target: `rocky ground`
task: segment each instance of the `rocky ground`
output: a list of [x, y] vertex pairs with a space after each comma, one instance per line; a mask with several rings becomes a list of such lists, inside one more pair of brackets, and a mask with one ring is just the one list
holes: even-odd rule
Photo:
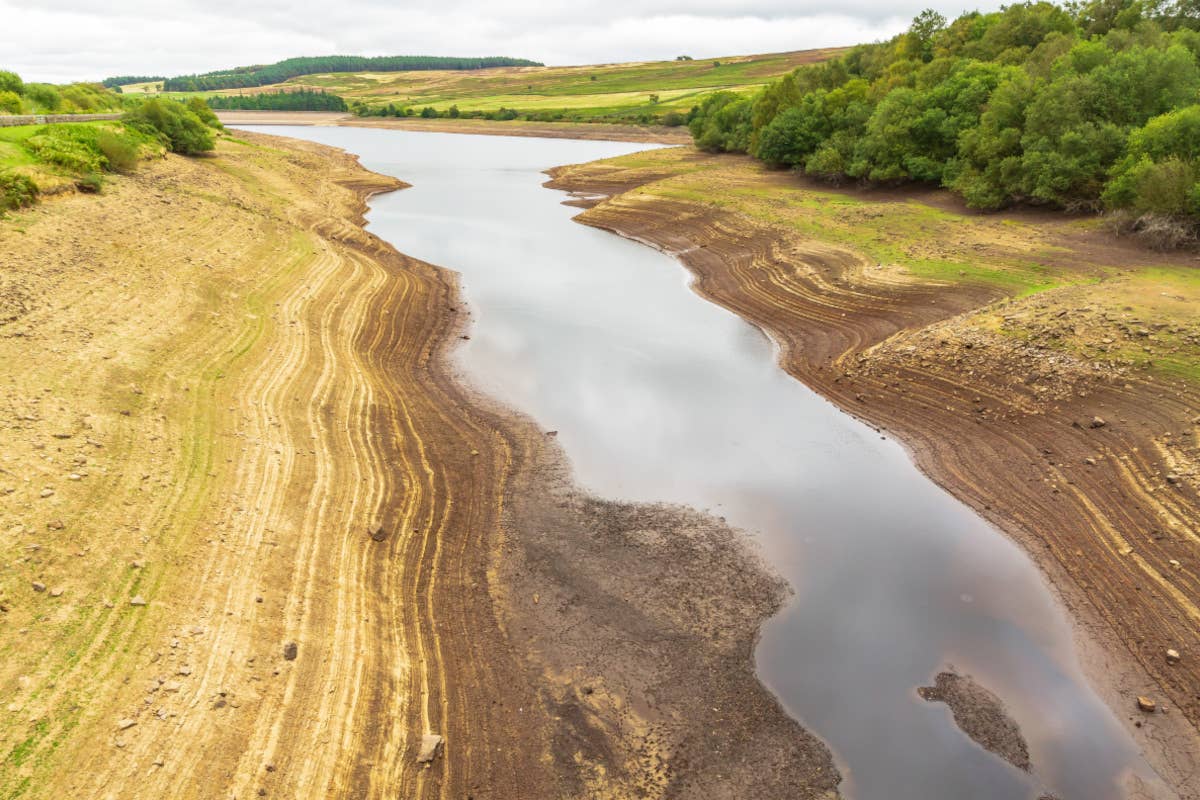
[[[1044, 213], [970, 214], [939, 193], [919, 195], [821, 187], [737, 157], [708, 156], [681, 147], [553, 171], [553, 186], [582, 193], [614, 193], [577, 219], [674, 252], [696, 276], [695, 290], [766, 330], [781, 347], [781, 363], [788, 371], [855, 415], [905, 441], [922, 470], [1018, 540], [1044, 571], [1076, 622], [1084, 669], [1152, 762], [1184, 798], [1200, 796], [1193, 779], [1200, 764], [1200, 477], [1200, 331], [1194, 311], [1200, 301], [1200, 267], [1192, 254], [1155, 254], [1109, 236], [1089, 221]], [[1139, 695], [1157, 701], [1153, 714], [1138, 709]]]

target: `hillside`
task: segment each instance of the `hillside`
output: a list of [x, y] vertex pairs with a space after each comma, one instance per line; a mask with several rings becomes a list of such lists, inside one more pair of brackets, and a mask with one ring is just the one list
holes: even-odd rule
[[[437, 70], [394, 72], [340, 72], [306, 75], [249, 90], [228, 90], [215, 93], [271, 92], [320, 89], [343, 97], [347, 103], [370, 115], [402, 114], [406, 108], [418, 114], [427, 107], [444, 114], [455, 106], [462, 115], [495, 114], [503, 108], [539, 120], [655, 122], [674, 112], [683, 115], [719, 89], [747, 95], [802, 65], [822, 62], [843, 52], [838, 48], [772, 54], [735, 56], [707, 59], [553, 67], [502, 67], [468, 71]], [[140, 84], [123, 87], [127, 93], [154, 89], [153, 85]]]

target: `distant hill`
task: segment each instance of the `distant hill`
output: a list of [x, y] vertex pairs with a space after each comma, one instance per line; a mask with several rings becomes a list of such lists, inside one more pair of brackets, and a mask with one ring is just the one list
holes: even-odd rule
[[482, 117], [498, 119], [654, 124], [682, 124], [692, 109], [717, 90], [748, 96], [799, 67], [843, 55], [845, 48], [828, 48], [795, 52], [696, 59], [681, 57], [668, 61], [545, 67], [514, 67], [460, 72], [383, 72], [371, 69], [341, 70], [298, 76], [264, 90], [271, 91], [320, 90], [343, 97], [354, 112], [362, 115]]
[[163, 81], [162, 90], [180, 92], [248, 88], [278, 83], [301, 76], [320, 73], [368, 71], [385, 73], [390, 72], [433, 70], [475, 70], [498, 67], [542, 66], [540, 62], [504, 57], [469, 58], [428, 56], [384, 56], [372, 57], [334, 56], [290, 58], [273, 64], [247, 66], [205, 73], [168, 78]]

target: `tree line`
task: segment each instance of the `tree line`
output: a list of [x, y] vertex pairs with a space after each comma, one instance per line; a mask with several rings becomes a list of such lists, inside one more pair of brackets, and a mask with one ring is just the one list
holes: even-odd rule
[[921, 13], [906, 32], [886, 42], [856, 47], [836, 60], [800, 68], [750, 97], [721, 91], [693, 111], [690, 127], [697, 145], [704, 150], [746, 152], [774, 166], [789, 167], [823, 179], [937, 184], [958, 193], [972, 208], [996, 209], [1017, 203], [1042, 204], [1066, 209], [1123, 211], [1132, 218], [1168, 217], [1200, 231], [1200, 4], [1195, 0], [1092, 0], [1066, 6], [1037, 1], [1015, 4], [994, 13], [967, 13], [950, 23], [934, 10]]
[[207, 98], [208, 107], [218, 110], [263, 110], [286, 111], [324, 111], [347, 112], [349, 108], [344, 99], [337, 95], [318, 90], [301, 89], [301, 90], [282, 92], [267, 92], [244, 95], [215, 95]]
[[117, 76], [104, 79], [102, 82], [104, 86], [114, 89], [125, 85], [157, 82], [166, 80], [165, 76], [146, 76], [126, 75], [124, 76]]
[[369, 71], [382, 72], [435, 70], [474, 70], [495, 67], [520, 66], [542, 66], [541, 62], [501, 57], [473, 58], [423, 56], [388, 56], [370, 57], [350, 56], [293, 57], [270, 65], [257, 65], [193, 75], [187, 75], [164, 79], [163, 91], [199, 91], [256, 87], [277, 83], [304, 75], [324, 73]]

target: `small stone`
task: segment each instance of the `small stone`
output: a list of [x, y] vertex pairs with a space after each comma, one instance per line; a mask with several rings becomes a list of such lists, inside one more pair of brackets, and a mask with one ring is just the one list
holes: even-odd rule
[[177, 674], [184, 676], [192, 675], [193, 669], [189, 666], [185, 666], [180, 667], [177, 672]]
[[368, 529], [371, 539], [377, 542], [383, 541], [387, 535], [382, 525], [374, 525]]
[[1084, 458], [1084, 463], [1090, 466], [1096, 466], [1097, 463], [1095, 459], [1091, 457]]
[[293, 641], [288, 641], [283, 648], [283, 656], [285, 660], [292, 661], [296, 659], [298, 654], [298, 647], [297, 643]]
[[82, 476], [78, 473], [71, 473], [68, 478], [73, 481], [78, 481], [82, 479]]
[[160, 767], [164, 766], [165, 762], [164, 758], [162, 756], [158, 756], [151, 764], [156, 767]]
[[1177, 664], [1181, 659], [1181, 655], [1176, 649], [1167, 649], [1165, 653], [1165, 657], [1168, 664]]
[[174, 693], [181, 691], [183, 685], [178, 681], [168, 681], [161, 686], [163, 692]]
[[50, 488], [44, 488], [40, 493], [40, 497], [47, 498], [54, 495], [55, 491]]
[[421, 745], [417, 758], [417, 763], [429, 763], [433, 761], [443, 741], [443, 737], [435, 734], [426, 734], [422, 736]]
[[130, 605], [135, 606], [143, 606], [147, 605], [146, 600], [140, 595], [135, 595], [130, 601]]
[[138, 723], [132, 719], [127, 718], [120, 720], [117, 724], [118, 730], [124, 731], [136, 725]]
[[62, 530], [65, 528], [65, 524], [60, 520], [53, 520], [47, 523], [47, 528], [51, 530]]
[[1158, 706], [1154, 700], [1144, 696], [1137, 696], [1137, 706], [1141, 711], [1151, 713], [1155, 711]]
[[1094, 416], [1090, 423], [1089, 427], [1096, 429], [1102, 428], [1106, 426], [1107, 422], [1102, 418], [1098, 416]]
[[61, 587], [56, 587], [50, 591], [50, 596], [55, 597], [61, 597], [65, 590]]
[[1175, 474], [1167, 474], [1166, 477], [1166, 481], [1170, 484], [1174, 485], [1178, 485], [1181, 480], [1179, 476]]
[[33, 581], [32, 586], [33, 590], [37, 592], [43, 592], [46, 590], [46, 586], [43, 582]]

